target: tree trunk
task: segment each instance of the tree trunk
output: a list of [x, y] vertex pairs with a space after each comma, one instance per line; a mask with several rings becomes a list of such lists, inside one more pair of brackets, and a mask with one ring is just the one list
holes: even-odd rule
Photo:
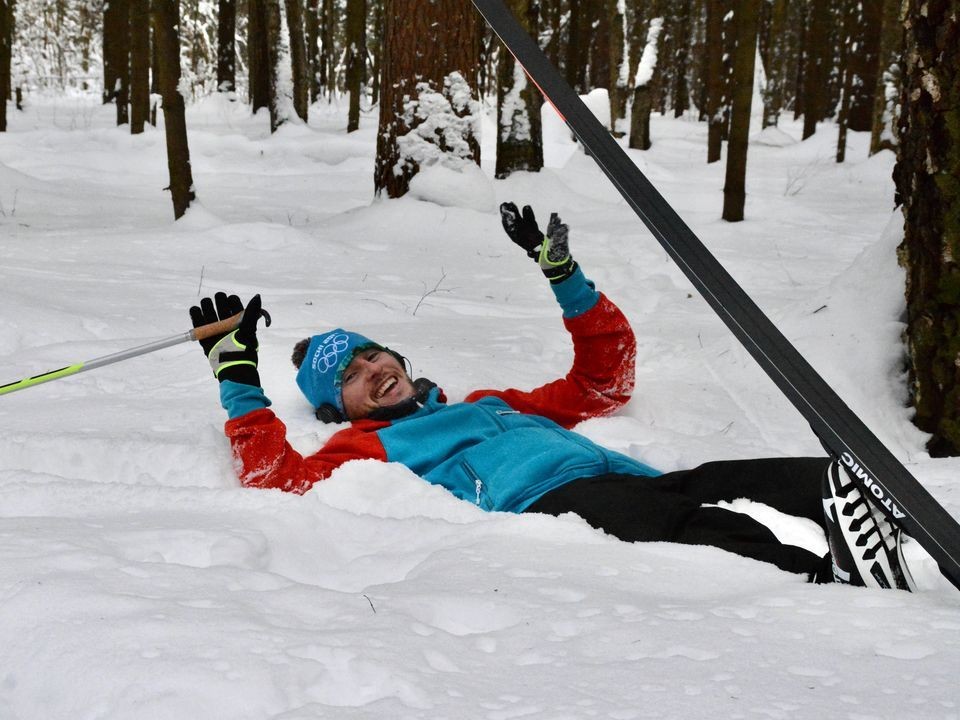
[[854, 27], [858, 25], [859, 2], [855, 0], [842, 0], [844, 13], [842, 33], [840, 47], [841, 51], [839, 64], [843, 79], [843, 84], [840, 104], [837, 121], [838, 129], [838, 137], [836, 157], [836, 162], [841, 163], [845, 161], [846, 144], [851, 105], [851, 96], [855, 82], [855, 74], [852, 47], [855, 42], [853, 38]]
[[566, 56], [564, 68], [567, 82], [577, 93], [584, 93], [586, 85], [586, 80], [584, 56], [584, 16], [586, 8], [582, 5], [590, 0], [569, 0], [569, 17], [567, 27], [567, 39]]
[[130, 74], [131, 134], [142, 133], [149, 117], [150, 107], [150, 65], [151, 61], [150, 28], [150, 0], [130, 0]]
[[735, 222], [744, 220], [746, 165], [750, 121], [760, 9], [760, 0], [738, 0], [736, 13], [737, 43], [733, 66], [731, 127], [728, 148], [724, 193], [724, 204], [722, 218], [727, 221]]
[[[410, 13], [408, 0], [385, 0], [384, 65], [375, 174], [375, 190], [378, 195], [386, 190], [388, 197], [400, 197], [408, 191], [410, 181], [419, 169], [416, 165], [402, 162], [398, 140], [412, 128], [405, 117], [404, 106], [407, 99], [417, 97], [417, 82], [426, 82], [436, 91], [442, 90], [445, 78], [451, 73], [458, 72], [474, 87], [478, 61], [477, 27], [478, 15], [471, 5], [460, 0], [436, 0], [422, 4], [417, 13]], [[475, 162], [480, 162], [479, 144], [476, 138], [468, 138]]]
[[849, 129], [858, 132], [871, 131], [873, 107], [876, 93], [883, 9], [882, 0], [858, 3], [858, 12], [854, 29], [857, 39], [856, 51], [851, 53], [849, 64], [854, 71], [849, 114]]
[[14, 0], [0, 0], [0, 132], [7, 132], [7, 106], [11, 91], [11, 54], [12, 50], [14, 14], [13, 9]]
[[217, 68], [217, 87], [220, 92], [229, 93], [236, 90], [236, 78], [235, 74], [236, 62], [235, 36], [236, 32], [236, 0], [219, 0], [218, 25]]
[[152, 0], [153, 27], [158, 56], [158, 83], [162, 98], [171, 194], [173, 202], [175, 218], [180, 219], [195, 198], [186, 129], [184, 99], [179, 90], [180, 72], [179, 10], [178, 0]]
[[784, 75], [786, 51], [786, 32], [787, 0], [773, 0], [770, 16], [768, 45], [766, 55], [767, 59], [765, 68], [766, 76], [766, 84], [763, 91], [764, 109], [762, 127], [777, 126], [783, 103]]
[[320, 23], [321, 46], [320, 79], [321, 84], [330, 99], [334, 96], [336, 88], [336, 74], [335, 69], [336, 63], [335, 42], [336, 20], [337, 16], [335, 10], [334, 0], [322, 0], [322, 13]]
[[311, 103], [316, 102], [320, 95], [319, 68], [320, 61], [319, 52], [319, 33], [318, 0], [307, 0], [304, 16], [304, 22], [306, 41], [306, 50], [309, 85], [309, 98]]
[[926, 448], [935, 457], [960, 454], [960, 123], [957, 110], [960, 106], [960, 0], [932, 0], [906, 7], [906, 46], [899, 126], [899, 156], [894, 175], [905, 222], [905, 236], [898, 255], [907, 272], [907, 338], [912, 396], [917, 427], [931, 435]]
[[353, 132], [359, 128], [360, 110], [366, 55], [366, 0], [347, 0], [345, 29], [346, 55], [346, 90], [350, 93], [347, 132]]
[[[495, 177], [506, 178], [513, 172], [520, 171], [538, 172], [543, 166], [542, 130], [540, 113], [542, 102], [540, 93], [527, 77], [510, 52], [501, 46], [498, 64], [498, 126]], [[535, 0], [508, 0], [509, 7], [528, 33], [534, 37], [538, 35], [538, 8]]]
[[308, 63], [306, 53], [302, 0], [285, 0], [285, 5], [292, 79], [293, 107], [298, 117], [304, 122], [308, 121], [309, 92]]
[[708, 130], [708, 140], [707, 163], [720, 161], [725, 128], [728, 102], [727, 93], [728, 86], [724, 60], [724, 26], [723, 19], [727, 13], [727, 0], [706, 0], [707, 19], [706, 24], [707, 102]]
[[280, 82], [279, 70], [281, 66], [282, 36], [282, 22], [280, 0], [264, 0], [264, 6], [266, 25], [266, 36], [270, 119], [270, 125], [271, 133], [275, 132], [284, 121], [288, 119], [286, 111], [287, 107], [284, 102], [283, 88]]
[[383, 0], [372, 0], [372, 23], [373, 33], [367, 42], [372, 56], [371, 81], [371, 101], [373, 105], [379, 104], [382, 71], [384, 18], [383, 11]]
[[116, 102], [117, 126], [125, 124], [129, 121], [128, 109], [129, 87], [130, 0], [107, 0], [104, 4], [103, 44], [104, 86], [103, 103]]
[[634, 80], [633, 102], [631, 116], [631, 128], [628, 146], [634, 149], [648, 150], [652, 145], [650, 134], [650, 115], [653, 110], [655, 81], [658, 71], [659, 61], [658, 56], [660, 35], [663, 29], [664, 20], [661, 1], [655, 0], [650, 4], [650, 18], [645, 46], [639, 64], [637, 75]]
[[611, 117], [610, 130], [617, 135], [617, 122], [626, 117], [627, 95], [627, 89], [629, 85], [629, 55], [627, 43], [627, 22], [626, 13], [621, 11], [621, 0], [607, 0], [606, 10], [609, 17], [609, 23], [611, 34], [609, 45], [610, 54], [609, 65], [609, 78], [608, 82]]
[[269, 108], [271, 104], [270, 99], [271, 75], [268, 48], [266, 3], [270, 0], [248, 0], [248, 35], [247, 39], [248, 55], [248, 88], [253, 114], [262, 108]]
[[896, 100], [899, 96], [899, 78], [900, 74], [899, 59], [903, 53], [904, 28], [899, 19], [901, 0], [883, 0], [880, 49], [878, 55], [877, 77], [872, 121], [870, 154], [874, 154], [884, 149], [894, 149], [895, 145], [894, 133], [896, 125], [894, 110]]
[[674, 73], [673, 109], [675, 118], [680, 118], [689, 108], [689, 89], [687, 75], [688, 70], [690, 46], [691, 0], [676, 0], [680, 3], [677, 8], [676, 29], [673, 57]]
[[816, 133], [816, 126], [825, 116], [828, 93], [827, 83], [829, 79], [827, 69], [830, 46], [830, 17], [828, 0], [812, 0], [808, 17], [806, 69], [804, 81], [804, 120], [802, 138], [806, 139]]

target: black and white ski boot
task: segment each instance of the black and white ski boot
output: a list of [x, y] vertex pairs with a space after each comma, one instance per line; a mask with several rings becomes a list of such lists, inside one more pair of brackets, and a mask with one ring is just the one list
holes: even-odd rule
[[822, 494], [834, 578], [835, 582], [874, 588], [893, 588], [912, 591], [915, 585], [904, 560], [901, 546], [903, 535], [901, 530], [892, 526], [883, 514], [864, 496], [859, 487], [838, 463], [832, 461], [824, 476]]

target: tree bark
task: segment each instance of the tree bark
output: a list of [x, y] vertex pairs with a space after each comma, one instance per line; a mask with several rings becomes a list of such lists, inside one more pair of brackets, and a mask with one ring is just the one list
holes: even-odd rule
[[608, 16], [611, 35], [609, 45], [610, 54], [608, 87], [611, 115], [610, 130], [617, 136], [617, 122], [626, 117], [627, 93], [629, 74], [629, 55], [626, 42], [627, 37], [626, 18], [626, 12], [620, 12], [620, 0], [606, 0], [606, 8]]
[[857, 46], [856, 51], [851, 53], [848, 64], [853, 70], [849, 117], [849, 129], [858, 132], [871, 131], [873, 107], [876, 93], [883, 9], [883, 0], [873, 0], [869, 2], [862, 2], [858, 4], [855, 28]]
[[247, 40], [248, 54], [248, 88], [253, 114], [263, 108], [270, 108], [271, 76], [268, 48], [266, 3], [270, 0], [248, 0], [248, 36]]
[[720, 161], [725, 130], [728, 100], [727, 95], [727, 77], [724, 60], [724, 26], [723, 19], [728, 11], [726, 0], [706, 0], [706, 19], [707, 90], [708, 140], [707, 164]]
[[308, 119], [309, 97], [309, 89], [308, 66], [304, 30], [304, 22], [302, 4], [302, 0], [285, 0], [285, 5], [293, 88], [293, 101], [294, 109], [298, 117], [305, 123]]
[[306, 50], [309, 86], [309, 98], [311, 103], [316, 102], [320, 95], [319, 70], [319, 48], [318, 44], [319, 34], [318, 0], [307, 0], [304, 16], [304, 22], [306, 41]]
[[322, 0], [322, 13], [320, 21], [321, 48], [320, 53], [320, 82], [328, 97], [332, 99], [336, 89], [336, 75], [335, 71], [336, 61], [335, 46], [336, 16], [334, 0]]
[[783, 103], [784, 75], [786, 51], [786, 32], [787, 0], [774, 0], [771, 8], [765, 70], [766, 74], [766, 84], [763, 91], [764, 109], [762, 127], [777, 126]]
[[[504, 178], [517, 171], [537, 172], [543, 168], [542, 128], [541, 123], [541, 96], [535, 85], [529, 81], [522, 68], [505, 48], [500, 47], [498, 64], [498, 127], [495, 177]], [[539, 28], [538, 6], [535, 0], [508, 0], [509, 7], [528, 33], [536, 38]]]
[[586, 88], [586, 80], [584, 56], [585, 40], [583, 36], [584, 17], [585, 11], [584, 3], [590, 0], [569, 0], [569, 17], [567, 25], [567, 42], [564, 69], [567, 82], [577, 93], [583, 93]]
[[680, 118], [689, 108], [689, 88], [687, 76], [689, 60], [690, 42], [691, 0], [677, 0], [676, 34], [674, 44], [673, 61], [674, 81], [673, 104], [674, 118]]
[[359, 128], [361, 98], [363, 91], [363, 84], [366, 56], [366, 0], [347, 0], [345, 29], [346, 33], [346, 90], [350, 93], [347, 132], [353, 132]]
[[724, 202], [722, 218], [727, 221], [735, 222], [744, 220], [746, 166], [755, 63], [760, 10], [759, 0], [738, 0], [736, 13], [737, 43], [734, 61], [731, 122], [724, 191]]
[[11, 88], [11, 61], [12, 45], [14, 34], [14, 14], [13, 10], [14, 0], [0, 0], [0, 132], [7, 132], [7, 103], [10, 98]]
[[841, 52], [839, 65], [843, 78], [843, 84], [840, 105], [837, 118], [838, 132], [838, 138], [836, 156], [836, 162], [841, 163], [845, 161], [846, 142], [851, 108], [851, 96], [855, 83], [856, 70], [851, 46], [855, 43], [853, 37], [854, 27], [858, 25], [859, 3], [855, 0], [842, 0], [844, 13], [842, 33], [840, 47]]
[[218, 13], [217, 78], [217, 87], [220, 92], [229, 93], [236, 90], [236, 50], [235, 46], [236, 24], [236, 0], [219, 0]]
[[374, 105], [378, 104], [380, 99], [382, 70], [384, 17], [383, 12], [383, 0], [371, 0], [371, 8], [373, 33], [367, 43], [372, 56], [371, 81], [371, 101]]
[[179, 93], [180, 68], [179, 13], [178, 0], [152, 0], [153, 27], [158, 56], [158, 83], [162, 98], [171, 194], [176, 219], [181, 218], [195, 198], [186, 129], [184, 97]]
[[960, 114], [960, 0], [930, 0], [905, 7], [906, 43], [899, 129], [899, 156], [894, 175], [905, 221], [904, 238], [898, 254], [907, 273], [907, 339], [912, 400], [916, 411], [914, 421], [920, 429], [932, 435], [926, 446], [932, 456], [960, 455]]
[[649, 6], [650, 17], [646, 39], [639, 65], [645, 70], [645, 76], [634, 78], [633, 102], [631, 116], [631, 129], [628, 144], [631, 149], [647, 150], [653, 145], [650, 133], [650, 117], [654, 103], [654, 93], [660, 62], [658, 55], [660, 47], [659, 43], [664, 23], [662, 0], [653, 0]]
[[802, 137], [804, 140], [816, 133], [816, 125], [825, 117], [827, 97], [827, 68], [829, 52], [830, 22], [828, 0], [811, 0], [806, 38], [806, 52], [804, 87], [804, 120]]
[[[404, 104], [407, 99], [417, 97], [417, 82], [427, 82], [435, 91], [441, 91], [446, 77], [454, 71], [459, 72], [475, 88], [478, 59], [477, 29], [478, 15], [471, 5], [460, 0], [433, 0], [421, 3], [416, 13], [410, 13], [409, 0], [385, 0], [384, 65], [375, 174], [375, 190], [379, 196], [384, 190], [390, 198], [400, 197], [408, 191], [410, 180], [420, 168], [401, 162], [397, 139], [411, 129], [404, 117]], [[480, 149], [476, 137], [469, 140], [475, 162], [480, 163]]]
[[132, 134], [142, 133], [148, 120], [150, 111], [150, 65], [151, 61], [150, 28], [150, 0], [130, 0], [130, 100], [131, 110], [130, 125]]
[[264, 11], [266, 26], [267, 64], [269, 96], [270, 126], [271, 133], [275, 132], [286, 119], [282, 90], [278, 73], [280, 67], [282, 34], [281, 29], [282, 25], [280, 4], [280, 0], [264, 0]]
[[117, 126], [129, 123], [128, 107], [130, 74], [129, 65], [130, 37], [130, 0], [107, 0], [104, 4], [103, 44], [104, 86], [103, 102], [107, 103], [112, 101], [116, 103]]
[[870, 154], [874, 154], [884, 149], [894, 149], [895, 145], [894, 135], [896, 122], [894, 116], [894, 103], [888, 100], [888, 89], [895, 92], [889, 93], [893, 99], [899, 95], [900, 59], [903, 52], [904, 36], [904, 28], [898, 17], [902, 0], [883, 0], [883, 7], [878, 58], [877, 75], [872, 121]]

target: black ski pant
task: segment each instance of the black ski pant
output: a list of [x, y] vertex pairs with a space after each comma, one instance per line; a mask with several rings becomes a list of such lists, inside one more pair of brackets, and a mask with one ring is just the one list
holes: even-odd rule
[[786, 514], [812, 520], [825, 529], [820, 483], [830, 460], [826, 458], [776, 458], [755, 460], [710, 462], [693, 469], [673, 472], [656, 477], [614, 474], [578, 479], [546, 493], [525, 511], [557, 515], [572, 511], [593, 526], [625, 541], [662, 541], [714, 546], [747, 557], [771, 563], [789, 572], [806, 574], [809, 580], [830, 581], [829, 554], [823, 558], [803, 548], [779, 542], [771, 530], [748, 515], [723, 508], [703, 505], [744, 498], [766, 504]]

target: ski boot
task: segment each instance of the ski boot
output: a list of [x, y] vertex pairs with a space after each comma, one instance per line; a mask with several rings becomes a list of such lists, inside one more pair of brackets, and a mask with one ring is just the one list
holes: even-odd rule
[[837, 462], [831, 462], [824, 475], [822, 493], [833, 572], [835, 582], [874, 588], [891, 588], [914, 591], [915, 585], [902, 555], [903, 534], [900, 528], [892, 526], [885, 516], [864, 495], [857, 484]]

